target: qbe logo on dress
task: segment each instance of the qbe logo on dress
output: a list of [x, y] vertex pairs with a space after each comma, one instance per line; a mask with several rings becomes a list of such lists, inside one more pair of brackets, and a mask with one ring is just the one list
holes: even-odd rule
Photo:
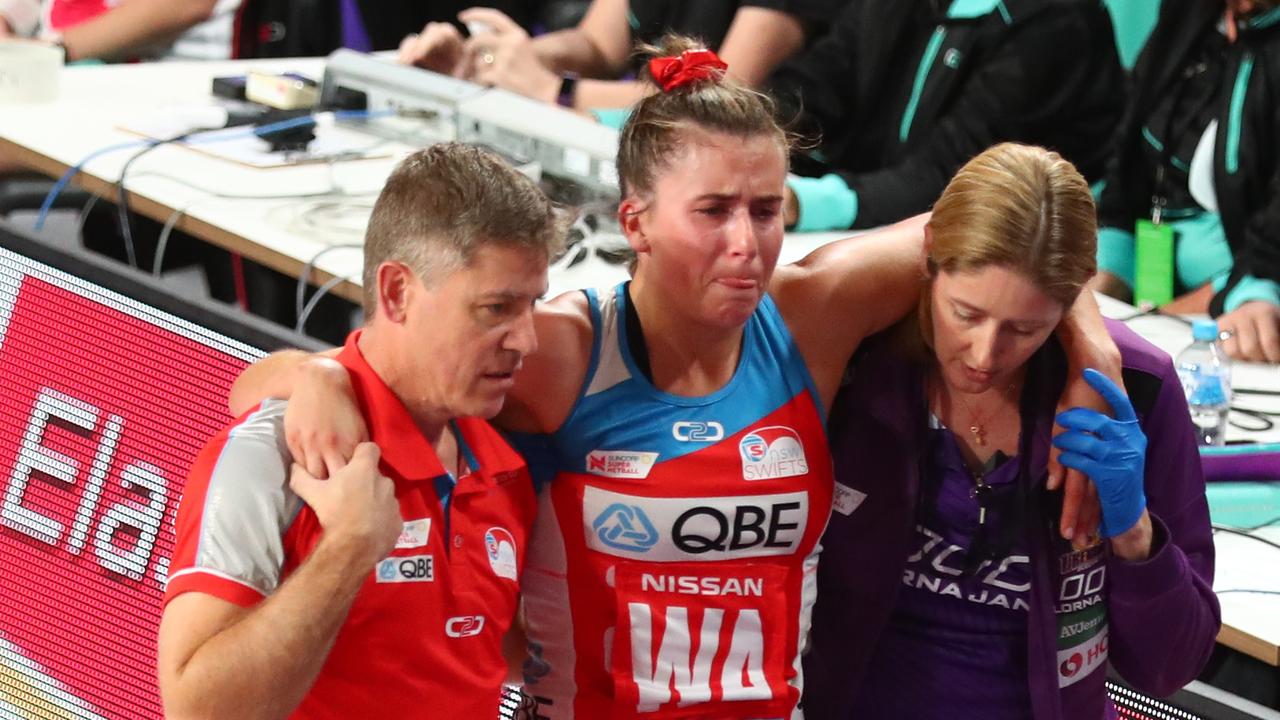
[[739, 447], [742, 464], [743, 478], [747, 480], [762, 480], [783, 478], [808, 474], [809, 470], [802, 442], [796, 432], [791, 428], [780, 426], [772, 426], [753, 430], [740, 440]]
[[583, 520], [587, 546], [593, 550], [617, 557], [634, 558], [658, 562], [702, 561], [784, 555], [796, 552], [804, 536], [809, 513], [809, 493], [800, 492], [720, 497], [658, 498], [621, 494], [587, 485], [583, 495]]
[[509, 531], [501, 527], [492, 527], [485, 533], [485, 548], [489, 563], [495, 575], [515, 581], [518, 579], [516, 541]]
[[425, 555], [388, 557], [378, 563], [375, 573], [377, 583], [434, 582], [433, 554]]
[[[597, 541], [607, 547], [631, 553], [645, 553], [657, 543], [658, 535], [652, 523], [642, 509], [638, 506], [616, 501], [597, 514], [591, 524], [591, 530]], [[590, 493], [594, 488], [586, 488]]]

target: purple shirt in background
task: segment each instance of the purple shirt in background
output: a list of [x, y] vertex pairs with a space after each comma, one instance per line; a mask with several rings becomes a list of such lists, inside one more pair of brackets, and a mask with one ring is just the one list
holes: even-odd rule
[[[907, 558], [895, 606], [873, 654], [851, 717], [868, 719], [1026, 720], [1032, 716], [1027, 675], [1027, 628], [1031, 574], [1026, 549], [1019, 543], [1002, 551], [997, 559], [971, 562], [967, 559], [979, 528], [979, 503], [974, 493], [975, 481], [966, 467], [959, 444], [950, 431], [939, 425], [930, 432], [931, 471], [921, 481], [926, 504], [921, 510], [911, 555]], [[1009, 493], [1018, 479], [1018, 462], [999, 453], [989, 461], [983, 480], [996, 493]], [[1018, 521], [993, 505], [986, 513], [985, 522], [997, 527]]]

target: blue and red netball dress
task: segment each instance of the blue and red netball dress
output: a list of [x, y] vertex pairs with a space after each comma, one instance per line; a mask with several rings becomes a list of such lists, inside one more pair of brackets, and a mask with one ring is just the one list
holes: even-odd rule
[[785, 718], [794, 713], [802, 686], [800, 656], [814, 599], [818, 543], [831, 509], [832, 473], [819, 398], [804, 362], [772, 300], [766, 296], [747, 323], [738, 368], [728, 384], [710, 396], [686, 397], [662, 393], [638, 370], [627, 335], [625, 284], [608, 293], [587, 291], [595, 334], [590, 366], [579, 398], [564, 425], [551, 437], [555, 479], [542, 491], [523, 586], [531, 656], [526, 666], [526, 691], [539, 699], [541, 715], [551, 718]]

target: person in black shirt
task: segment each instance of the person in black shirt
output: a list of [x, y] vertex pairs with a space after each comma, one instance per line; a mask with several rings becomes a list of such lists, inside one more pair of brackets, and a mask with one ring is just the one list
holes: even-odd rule
[[1220, 329], [1227, 333], [1224, 347], [1234, 358], [1280, 363], [1280, 139], [1280, 117], [1276, 99], [1280, 90], [1280, 0], [1165, 0], [1156, 26], [1134, 71], [1134, 93], [1117, 136], [1116, 153], [1099, 200], [1098, 276], [1094, 288], [1123, 299], [1153, 302], [1172, 312], [1218, 315]]
[[851, 0], [836, 19], [833, 30], [806, 52], [782, 65], [766, 85], [799, 117], [801, 130], [821, 139], [817, 157], [796, 157], [796, 172], [813, 177], [791, 179], [788, 221], [801, 230], [833, 230], [881, 226], [927, 210], [962, 164], [998, 141], [1013, 141], [1052, 148], [1074, 164], [1090, 181], [1102, 177], [1109, 141], [1123, 109], [1124, 82], [1109, 14], [1097, 0]]

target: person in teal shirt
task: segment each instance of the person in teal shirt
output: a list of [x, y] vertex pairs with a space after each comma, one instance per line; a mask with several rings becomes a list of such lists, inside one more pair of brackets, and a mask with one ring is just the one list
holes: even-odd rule
[[1280, 364], [1280, 172], [1276, 144], [1280, 139], [1280, 121], [1274, 101], [1280, 86], [1280, 0], [1164, 0], [1159, 20], [1135, 69], [1133, 96], [1116, 141], [1116, 155], [1099, 198], [1098, 276], [1093, 287], [1119, 298], [1160, 305], [1166, 312], [1207, 313], [1218, 317], [1226, 351], [1236, 358]]

